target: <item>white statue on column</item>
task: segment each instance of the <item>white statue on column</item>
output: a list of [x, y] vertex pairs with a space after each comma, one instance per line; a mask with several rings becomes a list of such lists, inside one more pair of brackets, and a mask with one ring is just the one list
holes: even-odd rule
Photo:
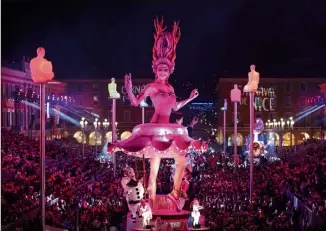
[[143, 199], [144, 193], [144, 188], [141, 182], [136, 180], [135, 173], [133, 169], [131, 168], [125, 168], [124, 171], [124, 176], [121, 180], [121, 184], [124, 191], [124, 195], [126, 199], [131, 216], [133, 222], [136, 222], [136, 214], [139, 208], [141, 200]]
[[248, 80], [249, 80], [247, 84], [244, 88], [244, 92], [256, 92], [258, 88], [259, 81], [260, 75], [259, 73], [255, 71], [255, 65], [251, 65], [250, 68], [250, 72], [248, 74]]
[[231, 102], [240, 102], [241, 100], [241, 91], [242, 90], [238, 89], [238, 85], [236, 84], [234, 84], [234, 87], [231, 91]]
[[199, 205], [199, 203], [197, 199], [195, 198], [192, 203], [192, 210], [191, 215], [193, 219], [193, 226], [195, 227], [199, 225], [200, 214], [200, 210], [204, 208], [203, 207]]
[[109, 97], [112, 98], [120, 98], [120, 94], [117, 91], [117, 85], [115, 81], [115, 78], [111, 78], [111, 82], [112, 83], [108, 84]]
[[149, 226], [150, 225], [150, 221], [152, 218], [152, 210], [148, 202], [147, 203], [145, 199], [141, 200], [141, 204], [139, 210], [142, 217], [142, 221], [143, 227]]

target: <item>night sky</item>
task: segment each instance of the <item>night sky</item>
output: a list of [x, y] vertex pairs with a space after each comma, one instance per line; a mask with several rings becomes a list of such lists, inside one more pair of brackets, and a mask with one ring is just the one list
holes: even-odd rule
[[[242, 77], [247, 75], [250, 64], [255, 63], [262, 77], [308, 76], [313, 77], [326, 77], [326, 0], [278, 0], [270, 1], [232, 0], [214, 1], [219, 3], [212, 4], [213, 1], [152, 1], [165, 3], [144, 3], [149, 1], [75, 1], [71, 0], [61, 1], [37, 1], [2, 0], [2, 61], [20, 60], [22, 56], [34, 57], [37, 46], [45, 46], [47, 53], [46, 57], [53, 62], [56, 79], [91, 78], [122, 78], [126, 72], [131, 72], [134, 78], [153, 78], [151, 66], [154, 25], [153, 20], [156, 15], [163, 15], [170, 30], [174, 20], [180, 20], [182, 37], [177, 48], [176, 71], [170, 79], [180, 91], [190, 93], [190, 88], [199, 87], [203, 99], [212, 96], [217, 77]], [[212, 89], [203, 92], [203, 87]], [[184, 83], [188, 87], [181, 88]]]

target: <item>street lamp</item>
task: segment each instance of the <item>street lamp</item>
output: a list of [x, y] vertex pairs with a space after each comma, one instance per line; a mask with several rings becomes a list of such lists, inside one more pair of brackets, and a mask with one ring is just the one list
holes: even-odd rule
[[103, 127], [106, 129], [109, 127], [110, 124], [111, 123], [106, 120], [108, 119], [104, 119], [104, 122], [102, 122]]
[[283, 132], [285, 124], [285, 122], [283, 118], [281, 118], [280, 121], [280, 128], [281, 132], [280, 137], [280, 147], [283, 147]]
[[293, 126], [295, 122], [293, 119], [293, 117], [290, 117], [289, 120], [288, 119], [286, 123], [287, 125], [290, 130], [290, 152], [292, 155], [292, 144], [293, 146], [292, 142], [293, 130]]
[[88, 122], [89, 121], [86, 121], [84, 117], [82, 117], [80, 123], [82, 131], [82, 156], [84, 159], [84, 138], [85, 134], [84, 132], [87, 126]]
[[276, 119], [273, 119], [273, 124], [274, 128], [277, 128], [277, 124]]
[[227, 103], [227, 99], [224, 99], [224, 105], [221, 109], [223, 112], [223, 150], [225, 156], [226, 154], [226, 144], [227, 140], [226, 135], [226, 119]]
[[293, 135], [293, 128], [295, 121], [294, 122], [293, 117], [290, 117], [290, 127], [291, 135], [291, 139], [290, 143], [291, 147], [290, 153], [292, 154], [292, 150], [293, 142], [292, 144], [293, 140], [293, 137], [292, 139]]
[[103, 128], [102, 143], [103, 147], [105, 145], [106, 141], [106, 131], [108, 130], [110, 123], [107, 119], [104, 119], [103, 123], [102, 121]]
[[98, 142], [98, 128], [99, 128], [101, 124], [102, 123], [98, 121], [98, 118], [95, 118], [95, 121], [93, 123], [95, 130], [95, 155], [97, 155], [97, 150], [98, 144], [97, 140]]

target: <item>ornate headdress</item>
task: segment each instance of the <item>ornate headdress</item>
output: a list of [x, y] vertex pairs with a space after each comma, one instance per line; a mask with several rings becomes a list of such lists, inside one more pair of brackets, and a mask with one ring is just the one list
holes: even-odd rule
[[157, 16], [154, 20], [154, 24], [156, 32], [155, 34], [154, 32], [154, 40], [155, 38], [153, 49], [153, 56], [152, 67], [155, 74], [156, 70], [156, 69], [159, 64], [165, 64], [169, 66], [170, 72], [171, 73], [174, 71], [176, 55], [176, 47], [179, 40], [181, 36], [181, 34], [179, 26], [179, 22], [174, 22], [173, 27], [172, 33], [164, 31], [168, 27], [164, 26], [164, 22], [163, 17], [160, 21]]

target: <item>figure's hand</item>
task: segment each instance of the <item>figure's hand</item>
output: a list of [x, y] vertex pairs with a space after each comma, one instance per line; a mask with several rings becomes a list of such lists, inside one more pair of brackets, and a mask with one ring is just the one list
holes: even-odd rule
[[198, 89], [193, 89], [190, 95], [190, 99], [192, 100], [196, 98], [199, 94]]
[[125, 76], [125, 87], [127, 91], [132, 91], [132, 84], [131, 77], [131, 73], [127, 74]]
[[192, 124], [195, 125], [197, 124], [199, 119], [198, 116], [195, 116], [192, 121]]

